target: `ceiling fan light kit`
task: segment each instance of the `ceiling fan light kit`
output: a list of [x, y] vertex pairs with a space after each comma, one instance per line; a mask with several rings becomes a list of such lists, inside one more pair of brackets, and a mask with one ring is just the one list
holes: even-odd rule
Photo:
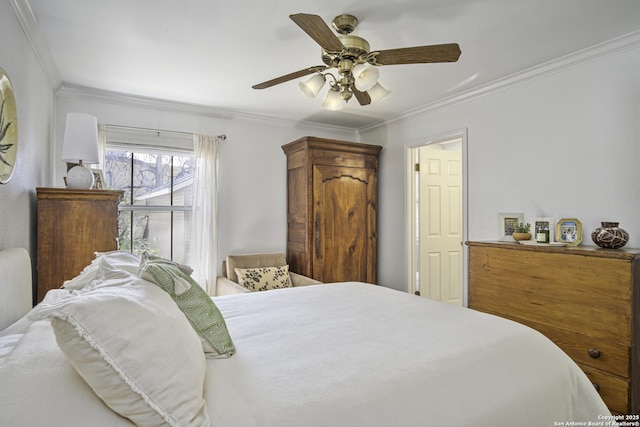
[[341, 93], [338, 89], [331, 88], [328, 92], [325, 101], [321, 104], [323, 108], [334, 111], [341, 110], [346, 105], [346, 101]]
[[[384, 65], [448, 62], [456, 62], [461, 54], [459, 45], [455, 43], [394, 49], [370, 52], [370, 45], [365, 39], [351, 34], [357, 26], [358, 20], [354, 15], [345, 14], [335, 17], [332, 23], [333, 27], [340, 35], [336, 36], [319, 15], [301, 14], [290, 15], [291, 19], [317, 43], [322, 47], [321, 58], [325, 65], [314, 66], [279, 77], [253, 86], [254, 89], [263, 89], [311, 74], [315, 74], [309, 80], [299, 83], [300, 90], [311, 98], [315, 98], [326, 83], [327, 77], [331, 77], [330, 85], [323, 107], [332, 110], [340, 110], [354, 96], [362, 106], [371, 104], [387, 96], [391, 92], [378, 83], [379, 71], [377, 67]], [[336, 68], [337, 76], [326, 70]]]
[[367, 91], [371, 99], [371, 103], [376, 102], [384, 98], [392, 92], [383, 87], [380, 83], [376, 83], [372, 88]]
[[353, 67], [352, 73], [355, 81], [354, 83], [356, 88], [361, 91], [367, 91], [373, 87], [378, 83], [379, 75], [379, 70], [376, 68], [367, 64], [358, 64]]
[[324, 85], [326, 79], [323, 74], [316, 74], [304, 82], [299, 82], [299, 86], [302, 92], [309, 97], [315, 99], [318, 94]]

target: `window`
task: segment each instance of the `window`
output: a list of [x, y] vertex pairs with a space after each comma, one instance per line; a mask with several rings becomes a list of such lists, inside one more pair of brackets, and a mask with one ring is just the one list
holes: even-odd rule
[[191, 229], [192, 192], [195, 161], [192, 150], [182, 148], [176, 143], [173, 148], [162, 144], [151, 146], [133, 135], [127, 135], [127, 140], [134, 138], [134, 142], [122, 143], [116, 132], [110, 133], [108, 129], [103, 171], [106, 188], [125, 191], [119, 207], [119, 246], [121, 250], [128, 251], [138, 255], [146, 251], [185, 264], [189, 264]]

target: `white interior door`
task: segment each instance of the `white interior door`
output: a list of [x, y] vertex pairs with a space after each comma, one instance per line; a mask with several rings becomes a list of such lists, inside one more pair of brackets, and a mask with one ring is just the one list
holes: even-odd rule
[[417, 287], [421, 296], [457, 305], [463, 305], [463, 205], [462, 153], [459, 144], [431, 144], [418, 148], [418, 166], [417, 215], [417, 238], [418, 256]]

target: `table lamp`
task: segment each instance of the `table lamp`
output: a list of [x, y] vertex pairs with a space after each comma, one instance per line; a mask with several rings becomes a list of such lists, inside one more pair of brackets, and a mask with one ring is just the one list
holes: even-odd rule
[[86, 167], [85, 164], [95, 164], [99, 162], [98, 145], [97, 118], [88, 114], [78, 113], [68, 113], [66, 118], [62, 154], [62, 161], [77, 164], [67, 171], [66, 182], [67, 187], [81, 189], [90, 189], [94, 183], [94, 176], [91, 170]]

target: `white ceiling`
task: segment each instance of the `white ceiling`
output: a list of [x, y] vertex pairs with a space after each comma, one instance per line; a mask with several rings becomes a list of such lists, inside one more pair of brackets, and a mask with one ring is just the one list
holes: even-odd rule
[[[640, 0], [347, 0], [280, 0], [275, 1], [241, 0], [220, 1], [191, 0], [24, 0], [30, 7], [65, 86], [78, 86], [280, 118], [359, 128], [465, 92], [528, 68], [636, 31], [640, 30]], [[318, 14], [329, 24], [337, 14], [350, 13], [359, 18], [360, 24], [354, 33], [368, 40], [373, 50], [457, 42], [463, 51], [458, 63], [393, 65], [380, 68], [380, 82], [393, 92], [377, 104], [362, 107], [353, 98], [344, 110], [337, 112], [322, 110], [319, 100], [310, 100], [299, 91], [295, 80], [265, 90], [253, 90], [251, 85], [321, 63], [319, 46], [288, 18], [291, 13]]]

